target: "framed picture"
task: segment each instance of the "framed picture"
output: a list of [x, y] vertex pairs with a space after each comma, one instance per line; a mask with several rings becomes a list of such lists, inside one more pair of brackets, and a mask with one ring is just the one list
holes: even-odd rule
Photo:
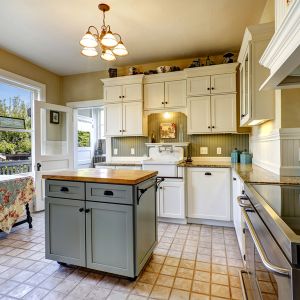
[[50, 123], [55, 124], [59, 124], [60, 120], [60, 113], [58, 111], [54, 111], [50, 110]]
[[160, 126], [160, 138], [163, 139], [175, 139], [176, 137], [176, 127], [175, 123], [161, 123]]
[[25, 120], [20, 118], [7, 117], [1, 116], [0, 117], [0, 127], [5, 128], [21, 129], [25, 129]]

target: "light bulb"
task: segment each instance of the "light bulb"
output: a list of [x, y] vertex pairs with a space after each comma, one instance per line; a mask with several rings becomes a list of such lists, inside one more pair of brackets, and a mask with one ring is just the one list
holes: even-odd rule
[[80, 44], [85, 47], [95, 48], [98, 44], [98, 42], [95, 37], [91, 34], [92, 33], [88, 31], [82, 38], [80, 41]]
[[128, 54], [128, 52], [122, 41], [121, 41], [115, 46], [117, 47], [114, 47], [112, 51], [113, 51], [114, 54], [120, 56], [124, 56]]
[[97, 50], [94, 48], [84, 47], [82, 51], [81, 52], [83, 55], [91, 57], [97, 56], [98, 54]]
[[108, 61], [112, 61], [116, 60], [116, 58], [111, 50], [107, 49], [103, 51], [101, 55], [101, 58]]
[[115, 47], [118, 43], [116, 39], [112, 33], [111, 31], [108, 31], [103, 37], [101, 40], [101, 44], [107, 47]]

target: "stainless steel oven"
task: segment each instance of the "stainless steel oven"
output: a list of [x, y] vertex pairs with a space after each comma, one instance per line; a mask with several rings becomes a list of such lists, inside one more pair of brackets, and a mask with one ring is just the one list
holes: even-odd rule
[[[265, 198], [250, 184], [245, 187], [246, 193], [244, 196], [238, 198], [239, 203], [242, 208], [242, 214], [245, 224], [244, 232], [245, 236], [245, 256], [246, 268], [241, 273], [241, 279], [244, 297], [245, 299], [254, 300], [264, 299], [265, 300], [296, 300], [300, 299], [300, 277], [299, 254], [300, 253], [297, 234], [294, 234], [294, 240], [287, 241], [288, 235], [291, 239], [291, 232], [283, 232], [288, 230], [287, 224], [283, 221], [283, 217], [277, 214]], [[290, 245], [292, 253], [286, 252]], [[276, 204], [278, 204], [278, 199], [284, 200], [277, 196]], [[267, 193], [268, 197], [275, 195]], [[294, 242], [294, 247], [291, 246]]]

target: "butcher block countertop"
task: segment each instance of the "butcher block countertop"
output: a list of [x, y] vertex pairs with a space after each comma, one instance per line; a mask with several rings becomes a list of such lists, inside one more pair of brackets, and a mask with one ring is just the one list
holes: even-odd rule
[[87, 169], [69, 170], [57, 171], [53, 172], [49, 171], [49, 173], [42, 175], [43, 179], [61, 180], [72, 181], [88, 182], [101, 183], [118, 184], [131, 185], [135, 185], [144, 181], [157, 175], [159, 173], [156, 171], [130, 170], [99, 169], [94, 169], [91, 168]]

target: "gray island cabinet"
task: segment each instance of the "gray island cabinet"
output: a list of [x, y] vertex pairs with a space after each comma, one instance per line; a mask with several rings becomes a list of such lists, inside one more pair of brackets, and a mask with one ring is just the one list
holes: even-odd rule
[[[46, 216], [46, 258], [62, 263], [70, 264], [119, 275], [134, 278], [138, 275], [151, 255], [157, 242], [156, 205], [156, 172], [146, 171], [106, 170], [84, 169], [86, 170], [64, 171], [44, 175], [46, 182], [45, 186]], [[85, 177], [79, 176], [85, 172]], [[135, 175], [134, 180], [129, 175]], [[78, 177], [72, 176], [77, 173]]]

